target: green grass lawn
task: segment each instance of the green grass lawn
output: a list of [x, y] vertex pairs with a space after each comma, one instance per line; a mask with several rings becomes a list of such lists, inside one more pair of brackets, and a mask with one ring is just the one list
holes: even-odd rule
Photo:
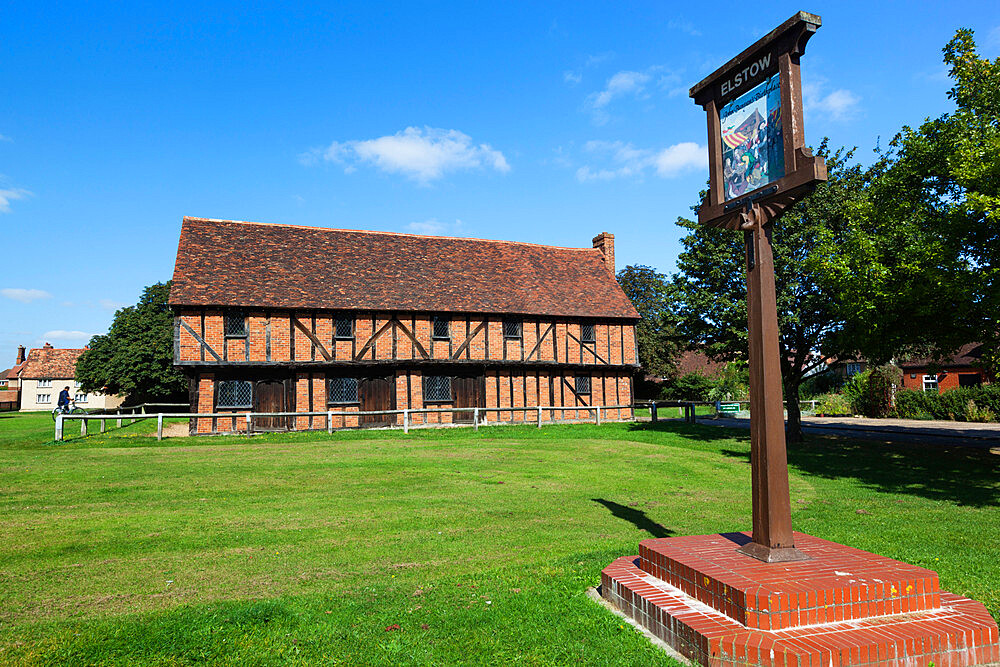
[[[745, 433], [682, 423], [491, 427], [433, 430], [285, 434], [252, 437], [180, 438], [155, 441], [155, 420], [55, 445], [49, 415], [0, 415], [0, 664], [381, 664], [498, 663], [674, 664], [635, 631], [584, 595], [613, 557], [636, 553], [643, 538], [748, 529], [750, 521], [749, 444]], [[996, 562], [1000, 533], [998, 457], [982, 450], [910, 446], [815, 438], [789, 451], [795, 529], [935, 569], [945, 589], [978, 598], [1000, 617], [1000, 578]]]

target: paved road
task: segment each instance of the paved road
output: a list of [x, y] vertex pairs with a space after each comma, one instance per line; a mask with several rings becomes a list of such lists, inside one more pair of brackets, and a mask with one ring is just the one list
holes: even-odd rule
[[[942, 444], [986, 448], [1000, 447], [1000, 423], [982, 424], [945, 421], [917, 421], [913, 420], [821, 417], [803, 417], [803, 431], [810, 434], [839, 436], [896, 443]], [[749, 418], [699, 418], [699, 423], [704, 424], [749, 429]]]

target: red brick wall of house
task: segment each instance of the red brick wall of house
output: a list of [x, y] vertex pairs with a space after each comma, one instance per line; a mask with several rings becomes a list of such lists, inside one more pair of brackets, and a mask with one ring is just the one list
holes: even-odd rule
[[[981, 384], [986, 384], [990, 381], [983, 370], [975, 367], [964, 367], [948, 368], [947, 370], [938, 372], [938, 388], [939, 394], [959, 387], [959, 375], [976, 374]], [[932, 374], [928, 368], [907, 368], [903, 370], [902, 387], [906, 389], [923, 390], [923, 376]]]

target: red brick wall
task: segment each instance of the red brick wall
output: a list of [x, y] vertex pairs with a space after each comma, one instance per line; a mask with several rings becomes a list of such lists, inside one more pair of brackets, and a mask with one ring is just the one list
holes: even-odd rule
[[[969, 367], [950, 368], [945, 371], [937, 373], [938, 377], [938, 388], [939, 394], [959, 387], [959, 374], [976, 374], [982, 384], [988, 384], [988, 379], [981, 369], [969, 366]], [[923, 390], [923, 376], [933, 374], [926, 368], [913, 369], [909, 368], [904, 370], [901, 387], [905, 389]], [[910, 377], [915, 374], [915, 378]]]

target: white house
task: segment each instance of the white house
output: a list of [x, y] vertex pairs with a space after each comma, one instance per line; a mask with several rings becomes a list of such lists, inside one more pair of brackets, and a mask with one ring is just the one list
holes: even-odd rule
[[75, 364], [77, 359], [86, 349], [55, 348], [47, 342], [42, 348], [31, 349], [20, 372], [21, 411], [49, 411], [57, 406], [59, 393], [68, 386], [71, 394], [75, 399], [78, 406], [90, 410], [100, 410], [118, 407], [124, 401], [122, 396], [110, 396], [99, 393], [85, 393], [81, 391], [79, 383], [75, 381]]

